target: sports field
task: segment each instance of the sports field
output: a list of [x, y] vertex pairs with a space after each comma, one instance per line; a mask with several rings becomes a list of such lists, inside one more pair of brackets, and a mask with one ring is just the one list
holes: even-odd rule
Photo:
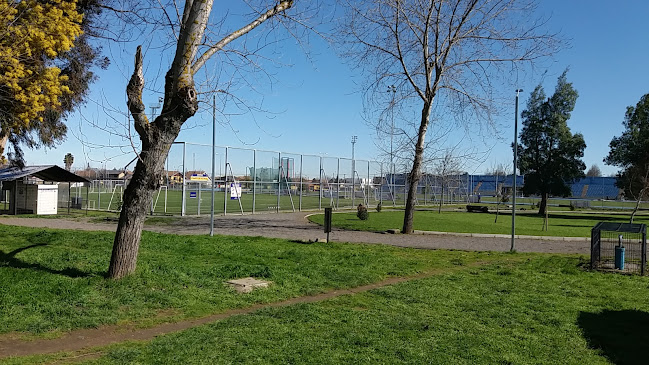
[[[574, 212], [559, 212], [549, 214], [548, 229], [544, 231], [544, 218], [532, 212], [518, 212], [516, 218], [516, 234], [522, 235], [571, 237], [590, 237], [591, 230], [598, 222], [603, 221], [625, 223], [629, 223], [629, 214], [617, 214]], [[415, 212], [414, 229], [426, 231], [497, 234], [511, 234], [511, 214], [506, 211], [500, 214], [497, 220], [495, 213], [475, 213], [444, 211], [440, 214], [436, 211], [425, 210]], [[369, 219], [365, 221], [358, 219], [355, 213], [340, 213], [332, 215], [332, 223], [334, 227], [352, 230], [359, 230], [381, 232], [391, 229], [399, 229], [403, 226], [404, 211], [382, 211], [381, 213], [370, 211]], [[309, 215], [310, 220], [319, 224], [323, 224], [324, 214]], [[633, 222], [649, 224], [649, 215], [638, 215]]]

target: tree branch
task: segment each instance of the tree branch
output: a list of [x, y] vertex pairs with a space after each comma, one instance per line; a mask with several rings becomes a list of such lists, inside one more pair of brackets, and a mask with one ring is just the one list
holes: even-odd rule
[[294, 2], [293, 0], [284, 0], [279, 2], [276, 6], [268, 10], [252, 22], [236, 31], [233, 32], [212, 46], [204, 53], [200, 57], [192, 66], [192, 71], [194, 75], [207, 61], [207, 60], [217, 52], [221, 50], [228, 44], [234, 40], [246, 34], [267, 20], [276, 15], [292, 7]]
[[145, 113], [145, 106], [142, 100], [142, 92], [144, 85], [144, 80], [142, 66], [143, 62], [143, 58], [141, 50], [141, 46], [138, 45], [135, 57], [135, 68], [126, 89], [127, 95], [127, 106], [134, 119], [134, 126], [143, 142], [148, 143], [150, 135], [149, 136], [150, 125], [147, 117]]

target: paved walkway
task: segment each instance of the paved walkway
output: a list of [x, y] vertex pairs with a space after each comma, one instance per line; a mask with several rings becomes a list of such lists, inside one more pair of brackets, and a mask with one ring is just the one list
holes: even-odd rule
[[[428, 234], [403, 235], [358, 231], [334, 230], [330, 235], [330, 241], [359, 243], [382, 244], [404, 247], [427, 249], [450, 249], [484, 251], [506, 251], [510, 250], [511, 240], [509, 236], [494, 235]], [[309, 222], [306, 217], [310, 213], [302, 212], [294, 213], [269, 213], [250, 215], [231, 215], [215, 217], [215, 234], [243, 236], [257, 236], [301, 240], [324, 240], [326, 236], [321, 226]], [[551, 237], [540, 239], [521, 237], [516, 240], [516, 251], [523, 252], [567, 253], [589, 254], [590, 249], [589, 239], [584, 238], [571, 239], [565, 241], [561, 238]], [[9, 217], [0, 217], [0, 224], [23, 226], [87, 230], [98, 230], [115, 231], [116, 223], [90, 223], [85, 220], [48, 219]], [[145, 225], [146, 230], [164, 233], [183, 234], [209, 234], [210, 225], [209, 216], [176, 218], [170, 225]]]

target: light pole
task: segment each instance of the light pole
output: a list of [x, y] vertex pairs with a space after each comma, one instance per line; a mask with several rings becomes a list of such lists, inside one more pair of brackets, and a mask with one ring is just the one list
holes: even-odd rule
[[215, 154], [216, 132], [215, 105], [216, 98], [213, 94], [213, 103], [212, 107], [213, 117], [212, 150], [211, 169], [211, 209], [210, 236], [214, 236], [214, 219], [215, 197]]
[[510, 251], [515, 251], [515, 219], [516, 199], [517, 161], [517, 151], [518, 143], [517, 145], [518, 133], [518, 115], [519, 93], [523, 91], [522, 89], [516, 89], [515, 106], [515, 114], [514, 137], [514, 148], [513, 171], [513, 181], [512, 204], [512, 223], [511, 240], [511, 244]]
[[356, 205], [355, 204], [354, 202], [355, 194], [355, 165], [354, 148], [358, 137], [354, 135], [351, 139], [352, 149], [352, 206]]
[[392, 92], [391, 111], [391, 121], [390, 144], [390, 167], [391, 183], [392, 187], [391, 194], [393, 198], [393, 204], [394, 202], [394, 173], [393, 150], [393, 146], [394, 124], [394, 104], [396, 93], [396, 88], [394, 85], [390, 85], [387, 91]]

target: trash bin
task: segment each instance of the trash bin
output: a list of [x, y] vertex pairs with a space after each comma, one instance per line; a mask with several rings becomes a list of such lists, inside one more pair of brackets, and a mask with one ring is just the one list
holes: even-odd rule
[[615, 269], [624, 270], [625, 252], [625, 247], [623, 246], [616, 246], [615, 249]]

